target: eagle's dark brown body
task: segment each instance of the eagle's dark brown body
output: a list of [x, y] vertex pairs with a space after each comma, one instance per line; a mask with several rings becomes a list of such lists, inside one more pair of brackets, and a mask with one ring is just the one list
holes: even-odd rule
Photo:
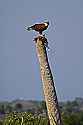
[[36, 24], [27, 28], [28, 31], [33, 30], [34, 30], [40, 33], [41, 35], [42, 33], [42, 32], [48, 28], [49, 22], [45, 22], [45, 23]]

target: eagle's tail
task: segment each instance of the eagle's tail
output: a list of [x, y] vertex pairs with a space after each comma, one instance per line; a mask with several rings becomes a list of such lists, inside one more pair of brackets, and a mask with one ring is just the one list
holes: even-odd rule
[[27, 29], [28, 31], [32, 30], [32, 27], [28, 27]]

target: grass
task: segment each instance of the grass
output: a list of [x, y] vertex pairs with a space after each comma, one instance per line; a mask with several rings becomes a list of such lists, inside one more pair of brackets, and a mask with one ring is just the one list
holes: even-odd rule
[[25, 112], [19, 113], [14, 112], [16, 113], [11, 113], [7, 115], [2, 119], [4, 120], [0, 120], [0, 125], [48, 125], [48, 118], [46, 117], [33, 115], [29, 113]]

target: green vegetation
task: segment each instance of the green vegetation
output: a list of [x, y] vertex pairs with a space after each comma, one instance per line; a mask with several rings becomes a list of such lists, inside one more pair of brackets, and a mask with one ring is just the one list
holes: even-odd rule
[[48, 118], [46, 117], [33, 115], [29, 113], [25, 112], [21, 112], [23, 113], [11, 113], [5, 116], [5, 117], [1, 122], [0, 120], [0, 125], [48, 125]]
[[[0, 125], [48, 125], [49, 123], [48, 117], [47, 116], [35, 115], [34, 115], [30, 113], [24, 112], [19, 113], [13, 112], [15, 113], [11, 113], [6, 115], [5, 116], [4, 118], [0, 120]], [[83, 125], [83, 112], [81, 112], [79, 113], [66, 114], [62, 114], [62, 118], [64, 125]]]
[[[17, 100], [15, 101], [14, 101], [10, 103], [6, 102], [0, 103], [0, 125], [47, 125], [49, 124], [49, 120], [48, 119], [46, 105], [44, 101], [39, 102], [35, 101], [31, 101]], [[69, 102], [71, 101], [63, 102], [59, 103], [62, 116], [63, 124], [64, 125], [83, 125], [83, 99], [79, 98], [74, 99], [76, 100]]]
[[75, 113], [65, 114], [62, 116], [64, 125], [83, 125], [83, 112], [78, 112], [80, 113]]

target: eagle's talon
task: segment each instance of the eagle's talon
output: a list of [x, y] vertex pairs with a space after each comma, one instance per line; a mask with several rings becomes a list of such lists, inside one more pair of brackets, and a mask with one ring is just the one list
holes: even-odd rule
[[45, 37], [45, 34], [42, 35]]

